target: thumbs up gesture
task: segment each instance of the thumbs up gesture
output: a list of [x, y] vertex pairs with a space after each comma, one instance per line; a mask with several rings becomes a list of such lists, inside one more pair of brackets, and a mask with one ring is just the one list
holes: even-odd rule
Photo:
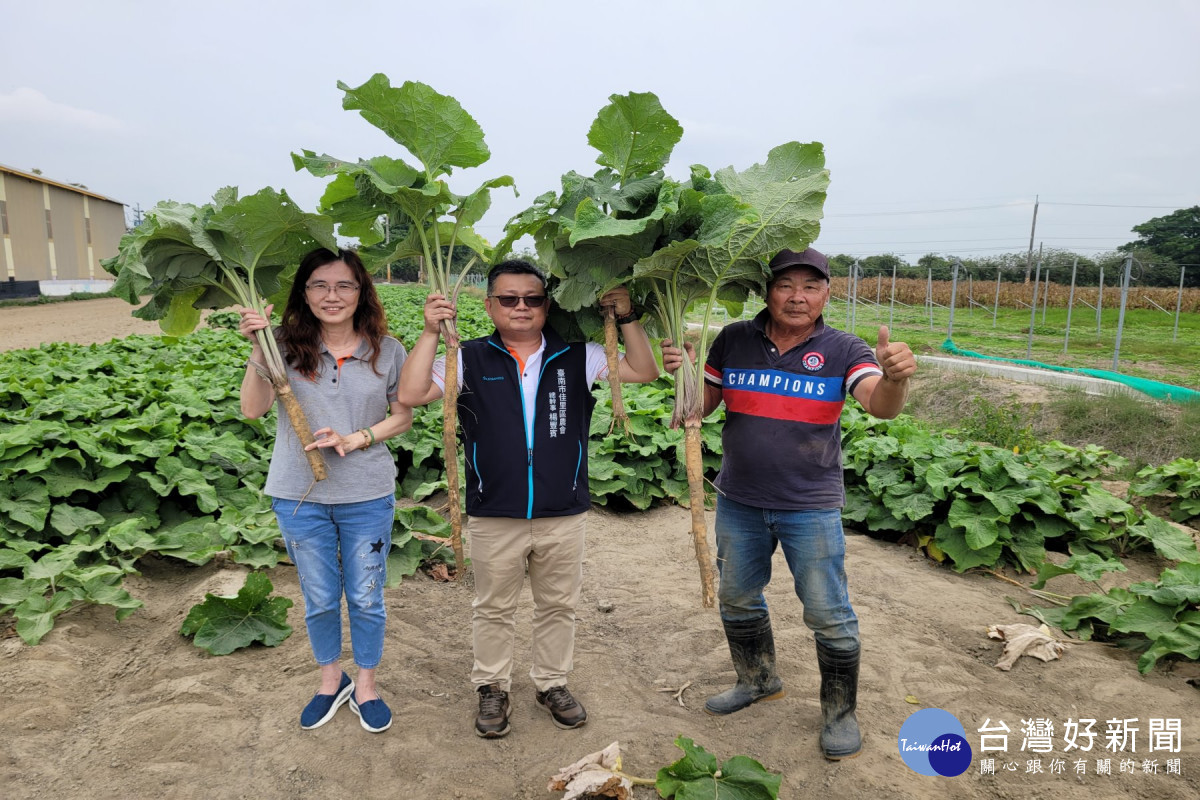
[[916, 371], [916, 363], [914, 355], [908, 345], [902, 342], [891, 342], [888, 326], [880, 326], [875, 351], [876, 357], [884, 374], [884, 379], [893, 382], [899, 382], [906, 379]]

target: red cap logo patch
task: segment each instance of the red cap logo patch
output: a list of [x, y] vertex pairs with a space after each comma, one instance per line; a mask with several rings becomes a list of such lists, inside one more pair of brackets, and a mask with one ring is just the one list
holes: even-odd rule
[[810, 352], [803, 355], [802, 362], [806, 369], [813, 372], [819, 371], [824, 366], [824, 358], [822, 354], [817, 352]]

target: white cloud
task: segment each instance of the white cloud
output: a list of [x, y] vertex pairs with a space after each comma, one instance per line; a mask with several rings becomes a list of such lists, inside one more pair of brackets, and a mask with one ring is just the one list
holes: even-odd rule
[[47, 124], [56, 126], [83, 129], [98, 132], [116, 131], [123, 128], [122, 123], [114, 117], [94, 111], [75, 107], [54, 101], [38, 90], [26, 87], [20, 87], [8, 93], [0, 93], [0, 122]]

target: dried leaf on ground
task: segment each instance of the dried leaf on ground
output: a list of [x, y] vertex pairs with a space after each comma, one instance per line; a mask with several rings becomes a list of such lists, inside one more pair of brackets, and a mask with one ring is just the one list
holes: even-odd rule
[[1036, 627], [1022, 623], [1004, 625], [993, 625], [988, 627], [987, 633], [990, 638], [1006, 641], [1002, 658], [995, 665], [998, 669], [1009, 671], [1017, 659], [1024, 654], [1045, 661], [1058, 659], [1065, 650], [1065, 646], [1054, 638], [1046, 624]]
[[432, 565], [429, 570], [429, 575], [433, 580], [441, 582], [450, 582], [452, 579], [448, 566], [444, 563], [439, 562]]
[[628, 779], [615, 773], [620, 767], [620, 751], [618, 742], [614, 742], [602, 750], [588, 755], [562, 770], [550, 780], [548, 787], [549, 791], [567, 791], [562, 800], [572, 800], [586, 795], [610, 798], [617, 800], [632, 800], [632, 784]]

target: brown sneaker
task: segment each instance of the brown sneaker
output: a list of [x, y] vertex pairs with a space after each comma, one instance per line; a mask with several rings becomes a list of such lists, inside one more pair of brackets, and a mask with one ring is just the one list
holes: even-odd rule
[[579, 727], [587, 722], [587, 713], [583, 706], [575, 699], [565, 686], [555, 686], [544, 692], [536, 692], [536, 702], [551, 714], [556, 726], [563, 729], [571, 729]]
[[501, 690], [496, 685], [486, 685], [478, 688], [479, 698], [479, 711], [475, 723], [475, 730], [477, 735], [484, 738], [499, 738], [505, 736], [510, 730], [509, 720], [510, 708], [508, 693]]

